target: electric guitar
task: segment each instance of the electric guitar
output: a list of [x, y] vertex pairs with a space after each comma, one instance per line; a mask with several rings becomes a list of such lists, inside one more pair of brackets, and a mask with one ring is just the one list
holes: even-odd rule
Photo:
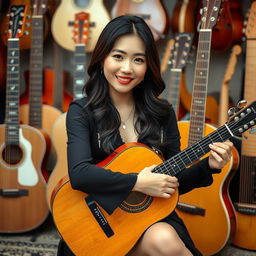
[[[69, 247], [76, 256], [83, 256], [87, 255], [94, 256], [102, 255], [107, 256], [124, 256], [132, 248], [143, 233], [149, 226], [167, 216], [175, 209], [178, 199], [178, 190], [168, 199], [157, 197], [153, 197], [137, 192], [131, 192], [125, 201], [110, 215], [87, 194], [72, 188], [69, 180], [63, 178], [55, 189], [52, 198], [52, 212], [54, 221], [59, 232]], [[239, 135], [256, 124], [256, 100], [247, 107], [241, 110], [226, 124], [199, 140], [190, 146], [164, 162], [160, 155], [143, 144], [137, 143], [124, 144], [111, 155], [97, 165], [116, 172], [128, 173], [133, 172], [139, 173], [144, 168], [153, 164], [157, 165], [153, 172], [158, 173], [164, 173], [173, 176], [186, 171], [186, 167], [199, 159], [204, 155], [210, 151], [209, 144], [218, 141], [225, 141], [235, 135]]]
[[51, 141], [50, 137], [52, 130], [53, 123], [56, 119], [61, 113], [61, 111], [51, 106], [42, 104], [43, 77], [43, 15], [46, 11], [47, 1], [45, 0], [33, 0], [32, 28], [30, 58], [29, 88], [29, 104], [24, 104], [20, 106], [20, 119], [21, 123], [30, 125], [39, 129], [42, 133], [45, 138], [46, 142], [46, 153], [44, 159], [42, 168], [43, 174], [47, 182], [49, 177], [49, 173], [47, 169], [47, 163], [51, 149]]
[[67, 50], [74, 51], [75, 47], [74, 42], [72, 38], [73, 34], [72, 30], [73, 28], [74, 15], [81, 12], [85, 12], [90, 14], [90, 22], [89, 26], [90, 32], [90, 37], [85, 51], [89, 52], [93, 51], [99, 36], [106, 24], [110, 21], [110, 17], [104, 5], [103, 4], [103, 0], [91, 0], [82, 2], [81, 0], [78, 6], [78, 1], [72, 0], [61, 0], [61, 2], [54, 14], [52, 20], [52, 33], [55, 40], [59, 45]]
[[30, 126], [19, 124], [19, 101], [20, 79], [20, 56], [19, 39], [23, 34], [27, 16], [27, 7], [24, 5], [12, 5], [10, 8], [7, 59], [7, 75], [5, 124], [0, 125], [0, 203], [1, 207], [0, 214], [0, 232], [5, 233], [13, 233], [29, 231], [37, 227], [46, 219], [48, 212], [45, 195], [45, 181], [42, 176], [40, 167], [44, 156], [46, 147], [45, 140], [41, 133], [36, 129]]
[[181, 119], [184, 114], [184, 109], [181, 104], [180, 99], [180, 83], [181, 79], [182, 71], [186, 64], [189, 54], [192, 43], [193, 36], [192, 33], [176, 33], [174, 37], [173, 47], [167, 47], [169, 51], [166, 51], [167, 55], [169, 52], [169, 61], [168, 61], [165, 69], [162, 73], [164, 79], [167, 87], [163, 93], [163, 97], [167, 99], [172, 105], [176, 114], [177, 120]]
[[[256, 250], [256, 232], [255, 234], [256, 226], [256, 171], [256, 130], [252, 133], [246, 132], [242, 137], [241, 153], [240, 160], [240, 169], [239, 186], [238, 199], [234, 202], [235, 212], [237, 222], [235, 235], [232, 243], [236, 246], [246, 249], [252, 250]], [[247, 39], [246, 42], [246, 62], [245, 77], [244, 96], [247, 102], [252, 102], [256, 96], [256, 81], [255, 77], [256, 63], [255, 59], [256, 37], [256, 26], [255, 22], [256, 16], [256, 2], [254, 1], [251, 5], [245, 33]]]
[[[226, 164], [218, 175], [213, 175], [213, 182], [211, 186], [195, 189], [187, 193], [180, 196], [177, 208], [177, 213], [183, 220], [190, 234], [193, 241], [198, 249], [205, 255], [210, 255], [215, 254], [223, 248], [234, 231], [234, 227], [235, 223], [228, 211], [226, 204], [229, 202], [228, 208], [231, 203], [228, 196], [227, 184], [228, 178], [231, 173], [233, 162], [233, 156], [230, 161]], [[185, 148], [216, 129], [213, 125], [205, 124], [205, 119], [207, 95], [208, 77], [210, 57], [212, 29], [216, 23], [220, 7], [221, 0], [203, 1], [203, 11], [199, 33], [194, 79], [190, 116], [190, 121], [179, 121], [178, 125], [181, 136], [181, 149]], [[215, 110], [212, 105], [212, 112]], [[208, 231], [211, 226], [211, 232]]]
[[[75, 100], [83, 97], [82, 90], [86, 80], [86, 49], [89, 39], [89, 13], [81, 12], [76, 14], [73, 24], [74, 27], [73, 32], [73, 39], [75, 44], [74, 63], [73, 98]], [[54, 123], [52, 134], [52, 140], [54, 145], [56, 149], [57, 158], [57, 162], [52, 172], [48, 181], [47, 188], [47, 201], [49, 209], [51, 210], [50, 200], [53, 190], [60, 180], [68, 174], [67, 160], [66, 158], [67, 154], [66, 147], [67, 140], [66, 127], [66, 113], [64, 113], [59, 117], [58, 117]]]

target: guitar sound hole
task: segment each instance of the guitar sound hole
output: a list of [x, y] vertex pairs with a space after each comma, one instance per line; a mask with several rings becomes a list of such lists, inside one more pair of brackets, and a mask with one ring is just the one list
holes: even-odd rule
[[132, 192], [127, 198], [120, 206], [121, 209], [128, 212], [132, 213], [136, 213], [141, 212], [148, 208], [152, 202], [153, 200], [153, 198], [152, 197], [139, 192]]
[[74, 1], [76, 5], [80, 8], [86, 8], [88, 6], [89, 2], [89, 0], [76, 0]]
[[15, 165], [15, 164], [19, 163], [22, 158], [22, 151], [18, 145], [7, 145], [2, 152], [2, 157], [4, 160], [6, 162], [11, 165]]

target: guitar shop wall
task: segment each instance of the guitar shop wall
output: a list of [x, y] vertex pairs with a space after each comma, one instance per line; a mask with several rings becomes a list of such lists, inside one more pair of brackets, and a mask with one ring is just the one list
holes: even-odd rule
[[[100, 32], [108, 20], [123, 13], [131, 13], [143, 16], [153, 30], [162, 63], [163, 76], [166, 81], [165, 71], [169, 69], [170, 53], [168, 46], [175, 33], [188, 32], [193, 34], [193, 45], [190, 52], [183, 70], [183, 80], [189, 97], [191, 97], [193, 86], [196, 56], [197, 40], [197, 27], [200, 20], [199, 14], [201, 5], [199, 0], [183, 1], [170, 1], [166, 0], [158, 1], [123, 1], [74, 0], [72, 5], [70, 0], [63, 1], [48, 0], [47, 11], [44, 15], [44, 44], [43, 55], [44, 77], [43, 86], [52, 92], [47, 97], [52, 97], [46, 103], [54, 106], [62, 111], [66, 111], [69, 103], [74, 97], [73, 83], [81, 83], [81, 80], [74, 80], [75, 44], [80, 42], [76, 41], [77, 32], [75, 32], [74, 14], [78, 11], [89, 12], [90, 29], [86, 40], [82, 41], [86, 49], [85, 64], [89, 63], [91, 52]], [[245, 37], [242, 32], [244, 19], [252, 1], [229, 0], [224, 3], [215, 27], [212, 31], [212, 35], [208, 83], [208, 97], [213, 97], [218, 107], [210, 110], [217, 112], [220, 101], [220, 91], [233, 45], [238, 43], [242, 48], [242, 53], [237, 57], [237, 61], [229, 81], [229, 94], [230, 102], [235, 104], [243, 98], [243, 92], [245, 57]], [[20, 48], [20, 71], [21, 83], [20, 94], [24, 96], [28, 91], [28, 74], [30, 67], [30, 44]], [[1, 87], [0, 124], [4, 119], [4, 105], [5, 85], [4, 64], [1, 64]], [[8, 1], [3, 1], [1, 8], [1, 41], [6, 43], [6, 35], [3, 27], [4, 20], [9, 6]], [[1, 45], [1, 61], [6, 60], [6, 47]], [[92, 13], [94, 9], [90, 5], [97, 6], [97, 15]], [[31, 19], [28, 19], [27, 29], [31, 28]], [[166, 89], [162, 97], [168, 97]], [[24, 0], [25, 4], [29, 4], [29, 0]], [[29, 33], [25, 36], [31, 37]]]

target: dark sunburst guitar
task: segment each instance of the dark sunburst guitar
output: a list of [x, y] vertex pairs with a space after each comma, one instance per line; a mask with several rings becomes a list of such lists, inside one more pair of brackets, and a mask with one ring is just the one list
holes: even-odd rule
[[30, 126], [19, 124], [19, 102], [20, 80], [20, 64], [19, 60], [20, 54], [19, 39], [24, 33], [24, 24], [26, 23], [27, 11], [27, 7], [23, 5], [12, 5], [10, 8], [8, 41], [7, 60], [7, 75], [5, 124], [0, 125], [0, 219], [0, 233], [13, 233], [29, 231], [39, 226], [46, 218], [48, 214], [48, 209], [45, 196], [46, 184], [41, 172], [41, 165], [45, 152], [46, 144], [44, 138], [38, 130]]
[[[178, 199], [178, 191], [169, 199], [165, 199], [157, 197], [151, 197], [141, 193], [135, 192], [131, 192], [125, 201], [110, 215], [99, 205], [91, 199], [89, 195], [83, 192], [77, 190], [73, 190], [69, 180], [63, 179], [55, 189], [52, 199], [52, 212], [55, 224], [59, 232], [69, 247], [76, 256], [97, 256], [101, 255], [108, 256], [124, 256], [134, 246], [136, 242], [147, 228], [154, 223], [170, 214], [175, 209]], [[225, 141], [231, 137], [242, 133], [256, 124], [256, 101], [255, 101], [232, 117], [229, 122], [206, 136], [189, 147], [164, 162], [162, 158], [154, 151], [143, 144], [135, 143], [126, 144], [115, 150], [115, 152], [98, 165], [104, 168], [109, 169], [115, 172], [130, 173], [138, 173], [147, 166], [153, 165], [157, 165], [153, 172], [158, 173], [163, 173], [174, 176], [181, 172], [186, 171], [186, 167], [196, 161], [210, 151], [209, 144], [218, 141]]]

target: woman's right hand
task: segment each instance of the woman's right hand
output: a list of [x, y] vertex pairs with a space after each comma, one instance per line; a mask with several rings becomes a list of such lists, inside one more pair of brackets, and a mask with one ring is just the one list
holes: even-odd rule
[[138, 175], [137, 180], [133, 189], [133, 191], [135, 191], [143, 193], [152, 196], [167, 198], [170, 198], [172, 194], [174, 194], [179, 185], [178, 180], [176, 177], [167, 175], [166, 174], [154, 173], [152, 172], [156, 165], [152, 165], [152, 166], [144, 168]]

